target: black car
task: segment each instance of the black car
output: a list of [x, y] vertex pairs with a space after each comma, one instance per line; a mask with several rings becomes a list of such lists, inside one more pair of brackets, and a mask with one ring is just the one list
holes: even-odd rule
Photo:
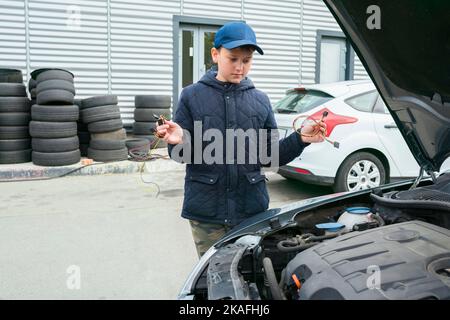
[[[427, 299], [450, 299], [450, 173], [436, 174], [444, 161], [450, 154], [450, 21], [450, 2], [434, 0], [422, 1], [404, 0], [324, 0], [349, 39], [384, 100], [421, 169], [417, 179], [381, 186], [375, 189], [348, 193], [339, 193], [305, 200], [277, 209], [272, 209], [254, 216], [232, 230], [202, 257], [187, 280], [179, 295], [179, 299]], [[422, 179], [423, 172], [429, 173], [430, 178]]]

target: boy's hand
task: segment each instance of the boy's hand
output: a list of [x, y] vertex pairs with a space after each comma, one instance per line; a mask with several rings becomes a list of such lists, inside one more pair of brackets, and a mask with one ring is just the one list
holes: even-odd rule
[[166, 119], [165, 124], [156, 126], [156, 130], [155, 135], [159, 137], [165, 141], [170, 144], [177, 144], [182, 143], [183, 133], [183, 131], [181, 127], [176, 123]]
[[324, 141], [324, 137], [326, 130], [326, 123], [322, 121], [321, 120], [318, 124], [313, 122], [309, 124], [307, 124], [301, 128], [301, 138], [303, 142], [308, 143], [317, 143], [322, 142]]

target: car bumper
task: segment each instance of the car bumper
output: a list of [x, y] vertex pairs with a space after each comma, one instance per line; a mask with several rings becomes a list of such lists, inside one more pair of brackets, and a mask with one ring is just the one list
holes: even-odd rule
[[283, 176], [289, 178], [295, 179], [306, 183], [309, 183], [317, 185], [330, 186], [334, 184], [335, 178], [333, 177], [328, 177], [315, 175], [311, 173], [309, 174], [302, 174], [295, 171], [296, 167], [288, 166], [287, 165], [279, 168], [278, 173]]

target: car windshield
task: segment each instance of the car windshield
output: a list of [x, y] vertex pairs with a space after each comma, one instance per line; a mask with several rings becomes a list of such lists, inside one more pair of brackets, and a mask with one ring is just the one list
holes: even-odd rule
[[321, 91], [313, 90], [290, 90], [281, 100], [274, 104], [273, 108], [275, 113], [303, 113], [308, 111], [320, 105], [333, 99], [333, 97]]

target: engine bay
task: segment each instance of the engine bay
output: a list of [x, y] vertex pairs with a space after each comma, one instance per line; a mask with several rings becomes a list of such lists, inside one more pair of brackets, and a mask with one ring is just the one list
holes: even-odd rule
[[195, 289], [195, 299], [238, 299], [261, 300], [269, 299], [286, 300], [335, 299], [450, 299], [450, 174], [439, 178], [435, 184], [429, 182], [416, 189], [403, 188], [382, 193], [376, 191], [323, 205], [296, 215], [293, 223], [270, 232], [245, 236], [224, 245], [214, 254], [197, 282]]

